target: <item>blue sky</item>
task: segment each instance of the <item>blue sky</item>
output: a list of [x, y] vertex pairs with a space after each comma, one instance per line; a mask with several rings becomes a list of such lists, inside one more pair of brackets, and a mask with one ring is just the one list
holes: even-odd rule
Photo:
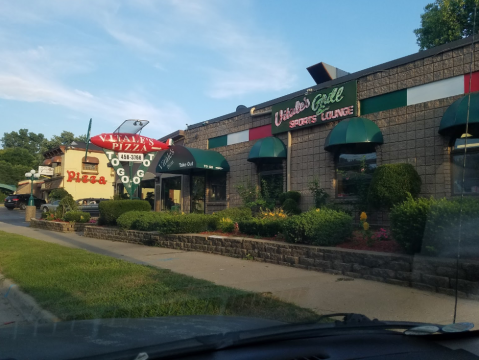
[[315, 84], [305, 68], [322, 61], [349, 72], [353, 72], [417, 52], [418, 48], [413, 30], [419, 26], [424, 6], [433, 1], [413, 0], [392, 1], [378, 0], [359, 1], [289, 0], [138, 0], [124, 1], [102, 0], [0, 0], [0, 134], [25, 128], [48, 137], [66, 130], [78, 135], [86, 133], [89, 117], [93, 118], [92, 134], [112, 131], [125, 119], [138, 118], [151, 120], [142, 134], [156, 138], [195, 123], [233, 112], [238, 104], [252, 106]]

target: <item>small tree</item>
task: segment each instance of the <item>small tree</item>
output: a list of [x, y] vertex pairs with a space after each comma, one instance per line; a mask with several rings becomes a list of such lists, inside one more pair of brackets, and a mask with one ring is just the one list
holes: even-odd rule
[[56, 188], [58, 189], [54, 189], [50, 192], [48, 197], [52, 200], [61, 200], [65, 197], [69, 195], [68, 191], [63, 188]]
[[59, 204], [56, 209], [55, 214], [55, 218], [59, 219], [64, 217], [66, 212], [71, 211], [77, 210], [78, 207], [72, 196], [68, 194], [61, 199]]
[[329, 194], [321, 187], [320, 182], [317, 178], [314, 178], [313, 180], [309, 182], [308, 187], [313, 196], [315, 205], [316, 208], [320, 208], [326, 204], [328, 197], [329, 199]]

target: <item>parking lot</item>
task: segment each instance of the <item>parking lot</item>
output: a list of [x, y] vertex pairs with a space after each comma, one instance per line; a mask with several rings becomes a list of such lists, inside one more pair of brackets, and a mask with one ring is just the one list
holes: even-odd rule
[[[30, 224], [27, 222], [25, 222], [25, 211], [19, 210], [20, 209], [9, 210], [4, 207], [5, 206], [0, 206], [0, 222], [8, 223], [9, 224], [19, 226], [27, 226]], [[36, 214], [36, 218], [40, 218], [41, 214], [40, 210], [37, 209]], [[0, 223], [0, 227], [1, 229], [1, 225]]]

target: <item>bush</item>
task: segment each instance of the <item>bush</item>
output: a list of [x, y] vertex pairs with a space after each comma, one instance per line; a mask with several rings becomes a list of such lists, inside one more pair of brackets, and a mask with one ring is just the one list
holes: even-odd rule
[[63, 188], [55, 188], [57, 189], [53, 189], [48, 195], [49, 200], [60, 200], [69, 195], [68, 191]]
[[219, 219], [224, 218], [228, 218], [235, 222], [252, 218], [252, 212], [250, 208], [244, 207], [238, 207], [236, 208], [230, 208], [216, 212], [214, 215], [218, 217]]
[[308, 183], [308, 187], [310, 191], [313, 196], [315, 205], [316, 208], [320, 208], [324, 205], [325, 205], [329, 195], [321, 186], [319, 180], [316, 178], [314, 179]]
[[393, 237], [408, 254], [413, 254], [421, 251], [422, 242], [427, 219], [430, 211], [431, 204], [435, 201], [433, 198], [429, 199], [423, 198], [414, 199], [410, 194], [403, 203], [394, 206], [390, 214], [391, 226], [391, 230]]
[[238, 222], [239, 230], [240, 232], [248, 235], [266, 237], [273, 237], [282, 232], [285, 220], [277, 218], [265, 218], [261, 219], [257, 218], [252, 218], [248, 220], [243, 220]]
[[117, 220], [119, 216], [127, 212], [132, 211], [138, 211], [151, 212], [150, 204], [144, 200], [110, 200], [108, 201], [104, 201], [99, 203], [99, 209], [100, 215], [98, 221], [100, 225], [116, 225]]
[[343, 212], [351, 216], [353, 216], [353, 211], [351, 207], [348, 208], [347, 205], [342, 205], [335, 203], [327, 203], [323, 205], [322, 204], [321, 209], [326, 209]]
[[297, 203], [292, 199], [286, 199], [282, 206], [283, 210], [289, 215], [296, 215], [301, 213], [301, 211]]
[[352, 217], [343, 212], [326, 209], [311, 210], [300, 215], [290, 217], [285, 222], [283, 226], [283, 232], [287, 242], [302, 243], [323, 246], [333, 246], [346, 241], [352, 232]]
[[156, 231], [162, 234], [196, 233], [216, 229], [216, 223], [214, 219], [211, 215], [199, 214], [179, 214], [168, 212], [157, 212], [131, 211], [122, 214], [118, 217], [117, 222], [118, 226], [125, 230]]
[[477, 258], [479, 255], [479, 201], [471, 198], [462, 200], [458, 199], [452, 200], [443, 199], [434, 201], [430, 207], [429, 216], [427, 217], [422, 247], [423, 253], [434, 256], [451, 257], [457, 256], [458, 242], [460, 237], [460, 256]]
[[89, 222], [90, 218], [91, 217], [89, 213], [80, 211], [69, 211], [65, 213], [64, 218], [65, 221], [72, 222], [84, 223]]
[[229, 233], [233, 232], [235, 228], [235, 224], [230, 218], [224, 217], [220, 219], [217, 226], [217, 229], [225, 233]]
[[410, 164], [400, 163], [398, 164], [387, 164], [377, 167], [373, 174], [368, 193], [368, 202], [373, 206], [377, 208], [384, 206], [389, 208], [406, 200], [409, 192], [413, 198], [416, 198], [420, 192], [421, 186], [421, 179], [415, 168]]
[[293, 200], [298, 204], [299, 204], [301, 196], [301, 193], [296, 191], [288, 191], [288, 192], [281, 193], [279, 197], [279, 201], [282, 205], [287, 199], [291, 199]]
[[66, 193], [62, 199], [60, 201], [55, 211], [55, 218], [62, 219], [68, 211], [73, 211], [77, 210], [78, 206], [71, 195], [67, 193]]

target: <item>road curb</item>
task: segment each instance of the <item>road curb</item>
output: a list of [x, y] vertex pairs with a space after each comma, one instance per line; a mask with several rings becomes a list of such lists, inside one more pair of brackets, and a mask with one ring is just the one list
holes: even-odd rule
[[29, 322], [40, 323], [51, 323], [61, 321], [60, 319], [48, 311], [44, 310], [38, 305], [33, 297], [22, 292], [16, 284], [10, 280], [0, 276], [0, 296], [6, 299], [14, 309], [21, 313], [24, 318]]

